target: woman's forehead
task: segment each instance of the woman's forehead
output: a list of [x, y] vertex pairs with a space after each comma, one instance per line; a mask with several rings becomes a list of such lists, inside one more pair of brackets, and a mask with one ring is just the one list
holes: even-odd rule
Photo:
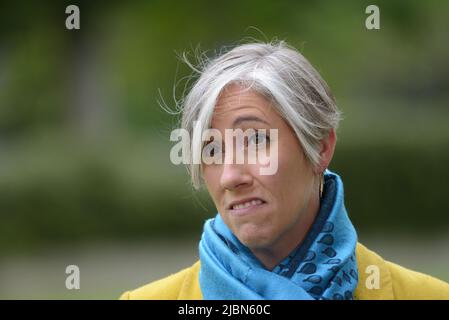
[[271, 107], [271, 103], [262, 95], [255, 91], [247, 88], [236, 85], [232, 85], [232, 87], [227, 87], [220, 95], [215, 106], [212, 118], [212, 122], [223, 121], [227, 120], [231, 121], [235, 118], [245, 115], [249, 116], [253, 115], [267, 121], [268, 119], [273, 117], [273, 111]]

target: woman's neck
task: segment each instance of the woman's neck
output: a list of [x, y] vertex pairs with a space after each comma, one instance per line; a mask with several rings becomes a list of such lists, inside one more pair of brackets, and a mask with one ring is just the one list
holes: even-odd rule
[[273, 270], [275, 266], [281, 262], [304, 240], [318, 213], [320, 205], [319, 197], [313, 197], [313, 199], [309, 205], [294, 225], [278, 238], [273, 244], [268, 247], [260, 248], [249, 248], [252, 252], [265, 267], [268, 270]]

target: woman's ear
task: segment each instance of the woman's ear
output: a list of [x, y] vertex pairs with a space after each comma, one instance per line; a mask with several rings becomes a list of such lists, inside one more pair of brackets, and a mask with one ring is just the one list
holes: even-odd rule
[[320, 173], [324, 171], [329, 165], [332, 159], [334, 153], [336, 141], [336, 136], [335, 129], [331, 129], [328, 134], [328, 135], [324, 137], [321, 141], [320, 160], [320, 162], [317, 169], [318, 169], [318, 173]]

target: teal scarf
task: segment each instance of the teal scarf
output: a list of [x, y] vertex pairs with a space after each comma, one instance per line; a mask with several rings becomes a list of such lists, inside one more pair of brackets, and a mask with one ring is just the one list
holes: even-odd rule
[[267, 270], [245, 245], [241, 243], [234, 235], [218, 214], [212, 219], [206, 221], [199, 247], [201, 266], [199, 280], [202, 293], [204, 299], [225, 300], [247, 299], [256, 300], [260, 299], [323, 300], [334, 299], [332, 300], [353, 299], [354, 293], [358, 280], [357, 266], [355, 254], [357, 239], [357, 234], [347, 214], [344, 204], [343, 184], [339, 176], [326, 169], [324, 188], [319, 211], [314, 222], [302, 243], [271, 271]]

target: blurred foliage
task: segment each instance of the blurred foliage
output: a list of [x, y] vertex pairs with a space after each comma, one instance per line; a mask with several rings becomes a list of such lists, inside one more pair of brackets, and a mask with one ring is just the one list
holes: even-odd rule
[[447, 190], [449, 147], [449, 50], [448, 35], [449, 1], [375, 1], [381, 11], [381, 31], [365, 30], [365, 8], [371, 1], [264, 1], [217, 2], [201, 1], [178, 2], [156, 1], [77, 1], [81, 11], [81, 31], [65, 30], [65, 8], [69, 1], [20, 1], [0, 3], [0, 219], [0, 250], [21, 249], [62, 241], [89, 241], [106, 237], [124, 237], [132, 239], [164, 235], [176, 236], [187, 233], [199, 233], [204, 219], [216, 213], [204, 191], [196, 195], [190, 188], [185, 170], [169, 163], [169, 132], [176, 124], [176, 119], [163, 111], [156, 103], [160, 92], [169, 105], [174, 105], [172, 97], [174, 83], [178, 83], [175, 96], [179, 98], [189, 70], [176, 59], [185, 50], [207, 49], [211, 57], [219, 47], [237, 44], [243, 38], [264, 40], [283, 39], [300, 50], [320, 72], [331, 87], [345, 118], [341, 125], [335, 158], [330, 168], [343, 175], [348, 209], [359, 230], [426, 232], [449, 229], [448, 206], [443, 194]]

